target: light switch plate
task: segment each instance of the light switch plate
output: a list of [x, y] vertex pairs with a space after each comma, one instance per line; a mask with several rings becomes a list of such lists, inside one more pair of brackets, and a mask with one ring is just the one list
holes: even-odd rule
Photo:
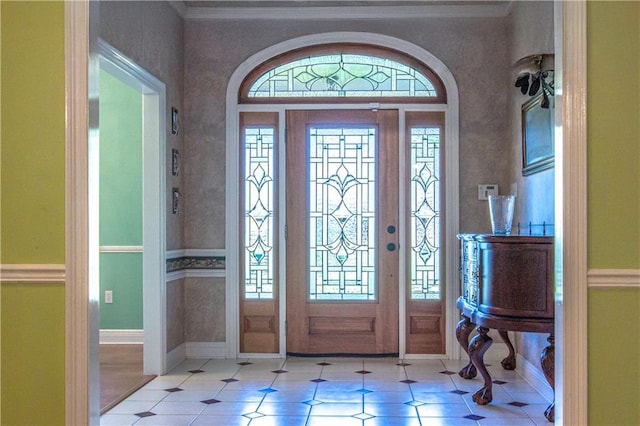
[[498, 195], [499, 193], [499, 188], [497, 184], [480, 184], [482, 185], [478, 185], [478, 199], [481, 200], [488, 200], [488, 196], [491, 195]]

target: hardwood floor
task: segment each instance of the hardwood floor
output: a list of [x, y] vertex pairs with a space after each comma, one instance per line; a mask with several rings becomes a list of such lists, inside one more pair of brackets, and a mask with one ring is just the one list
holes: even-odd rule
[[156, 376], [143, 374], [143, 345], [139, 344], [129, 344], [125, 345], [115, 344], [107, 344], [105, 345], [100, 345], [100, 413], [103, 414], [136, 391], [154, 378]]

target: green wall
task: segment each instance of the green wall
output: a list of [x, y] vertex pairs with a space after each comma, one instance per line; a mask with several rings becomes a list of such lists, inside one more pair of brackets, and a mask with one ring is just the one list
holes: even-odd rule
[[[588, 265], [590, 269], [640, 269], [640, 2], [587, 2], [588, 26]], [[590, 289], [588, 299], [589, 425], [640, 425], [640, 407], [638, 400], [640, 387], [640, 288], [627, 289]]]
[[[3, 2], [1, 6], [1, 112], [2, 116], [1, 143], [2, 166], [1, 175], [1, 263], [6, 264], [63, 264], [65, 259], [64, 240], [65, 225], [64, 180], [65, 119], [64, 110], [64, 7], [62, 2]], [[1, 353], [1, 425], [64, 425], [65, 370], [64, 365], [65, 292], [63, 284], [3, 283], [0, 289]]]
[[[141, 93], [104, 71], [100, 71], [100, 246], [142, 246], [142, 97]], [[107, 252], [100, 255], [100, 271], [101, 303], [100, 308], [100, 329], [142, 329], [142, 253], [111, 253]], [[104, 290], [113, 290], [113, 303], [109, 304], [104, 303]]]

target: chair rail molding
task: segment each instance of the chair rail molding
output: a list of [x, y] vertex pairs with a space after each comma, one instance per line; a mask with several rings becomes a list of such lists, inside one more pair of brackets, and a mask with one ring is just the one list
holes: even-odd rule
[[588, 285], [589, 289], [614, 289], [631, 288], [640, 289], [640, 269], [590, 269], [588, 272]]
[[64, 264], [0, 264], [0, 283], [30, 283], [34, 284], [43, 283], [57, 283], [64, 284], [66, 279], [66, 270]]

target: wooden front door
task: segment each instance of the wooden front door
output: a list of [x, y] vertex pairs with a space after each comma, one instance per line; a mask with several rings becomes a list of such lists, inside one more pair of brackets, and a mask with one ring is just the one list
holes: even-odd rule
[[334, 111], [287, 111], [287, 162], [286, 277], [287, 283], [286, 306], [287, 353], [295, 354], [396, 354], [399, 350], [398, 213], [399, 209], [398, 184], [398, 113], [394, 110], [364, 111], [338, 110]]

